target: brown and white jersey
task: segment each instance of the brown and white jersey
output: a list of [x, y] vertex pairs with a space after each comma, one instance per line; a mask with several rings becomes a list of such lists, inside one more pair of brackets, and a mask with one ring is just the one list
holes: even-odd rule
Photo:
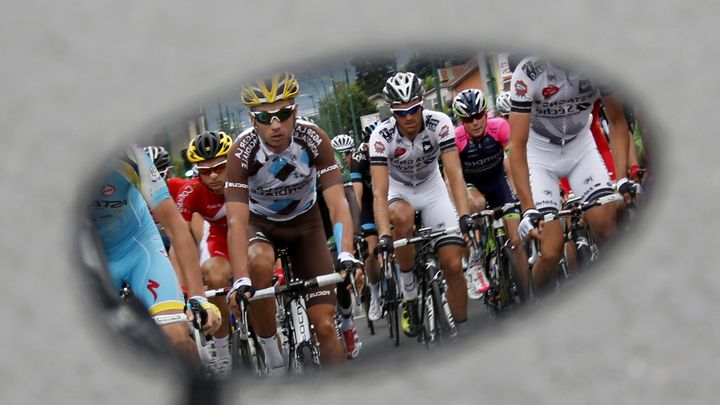
[[248, 203], [251, 212], [273, 221], [286, 221], [308, 211], [315, 203], [317, 197], [316, 186], [318, 178], [323, 189], [336, 184], [342, 184], [342, 179], [327, 134], [316, 126], [305, 122], [298, 122], [293, 132], [290, 145], [280, 153], [273, 152], [263, 143], [255, 129], [251, 128], [243, 132], [229, 151], [227, 165], [227, 181], [225, 187], [226, 201], [236, 201]]

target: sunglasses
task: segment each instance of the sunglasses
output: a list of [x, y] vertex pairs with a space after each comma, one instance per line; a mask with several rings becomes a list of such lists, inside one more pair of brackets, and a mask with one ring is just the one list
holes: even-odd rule
[[404, 117], [409, 115], [413, 115], [417, 113], [422, 107], [422, 101], [421, 101], [416, 104], [407, 108], [401, 109], [394, 109], [392, 108], [390, 109], [392, 113], [400, 117]]
[[462, 122], [467, 124], [471, 123], [476, 120], [480, 120], [486, 116], [486, 112], [484, 110], [483, 112], [467, 117], [461, 117]]
[[196, 166], [197, 169], [199, 174], [204, 175], [206, 176], [211, 174], [212, 173], [219, 173], [225, 170], [226, 166], [227, 160], [218, 163], [212, 166]]
[[268, 125], [272, 123], [272, 120], [277, 119], [279, 122], [283, 122], [288, 119], [296, 108], [297, 104], [293, 104], [273, 111], [254, 111], [249, 113], [261, 124]]
[[352, 155], [355, 151], [355, 149], [351, 149], [346, 151], [340, 152], [343, 157], [345, 156]]

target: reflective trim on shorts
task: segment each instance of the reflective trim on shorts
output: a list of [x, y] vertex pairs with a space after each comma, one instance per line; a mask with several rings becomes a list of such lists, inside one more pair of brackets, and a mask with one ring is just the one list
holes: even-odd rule
[[151, 317], [161, 312], [171, 310], [177, 310], [183, 313], [185, 308], [185, 303], [180, 301], [165, 301], [152, 305], [149, 310]]

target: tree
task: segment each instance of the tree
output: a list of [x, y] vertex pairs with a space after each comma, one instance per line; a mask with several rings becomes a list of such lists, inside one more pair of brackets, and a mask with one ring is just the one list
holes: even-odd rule
[[411, 59], [402, 67], [403, 71], [412, 72], [419, 76], [422, 80], [433, 76], [434, 72], [433, 69], [454, 66], [466, 63], [469, 59], [473, 57], [473, 54], [461, 53], [415, 53]]
[[396, 72], [395, 54], [387, 54], [383, 55], [377, 55], [370, 57], [363, 55], [349, 61], [355, 67], [357, 84], [362, 91], [367, 95], [373, 95], [381, 92], [387, 79]]
[[[339, 104], [337, 104], [339, 109], [341, 122], [339, 129], [337, 122], [336, 102], [335, 95], [331, 93], [325, 98], [320, 101], [318, 120], [316, 123], [322, 128], [329, 132], [331, 127], [335, 129], [335, 133], [328, 133], [331, 137], [340, 133], [347, 133], [353, 128], [352, 115], [350, 110], [349, 95], [352, 95], [356, 117], [359, 126], [359, 116], [370, 114], [378, 112], [375, 104], [371, 102], [366, 94], [360, 87], [358, 82], [351, 83], [350, 90], [345, 82], [335, 82]], [[333, 124], [330, 124], [331, 120]]]

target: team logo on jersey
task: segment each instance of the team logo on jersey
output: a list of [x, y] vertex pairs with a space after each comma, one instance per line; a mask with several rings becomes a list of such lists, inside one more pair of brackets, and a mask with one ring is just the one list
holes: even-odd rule
[[115, 187], [109, 184], [107, 184], [101, 189], [101, 193], [106, 196], [108, 196], [113, 195], [116, 191]]
[[382, 153], [385, 151], [385, 147], [382, 142], [378, 141], [377, 140], [374, 144], [374, 148], [376, 153]]
[[535, 80], [541, 73], [545, 71], [545, 63], [538, 61], [533, 62], [528, 62], [523, 65], [522, 69], [531, 80]]
[[406, 153], [406, 149], [402, 148], [403, 147], [399, 147], [395, 149], [394, 153], [394, 157], [396, 158], [401, 156], [405, 154]]
[[433, 116], [428, 116], [425, 122], [425, 125], [429, 130], [434, 131], [439, 123], [440, 121], [437, 119], [431, 117]]
[[433, 149], [432, 144], [430, 141], [424, 141], [423, 140], [422, 145], [423, 152], [428, 152], [432, 150]]
[[521, 80], [518, 80], [515, 84], [515, 91], [517, 95], [522, 96], [526, 95], [527, 93], [527, 86], [525, 82]]
[[151, 279], [148, 279], [148, 283], [146, 288], [151, 292], [153, 296], [155, 302], [157, 299], [157, 293], [155, 290], [159, 287], [160, 287], [159, 283]]
[[552, 85], [546, 86], [548, 87], [543, 88], [542, 93], [544, 97], [546, 99], [551, 97], [556, 94], [559, 90], [558, 86]]
[[446, 125], [444, 125], [441, 130], [439, 135], [441, 139], [442, 138], [446, 137], [449, 133], [449, 127]]
[[583, 79], [578, 82], [579, 93], [583, 93], [592, 91], [592, 86], [590, 80], [586, 79]]

